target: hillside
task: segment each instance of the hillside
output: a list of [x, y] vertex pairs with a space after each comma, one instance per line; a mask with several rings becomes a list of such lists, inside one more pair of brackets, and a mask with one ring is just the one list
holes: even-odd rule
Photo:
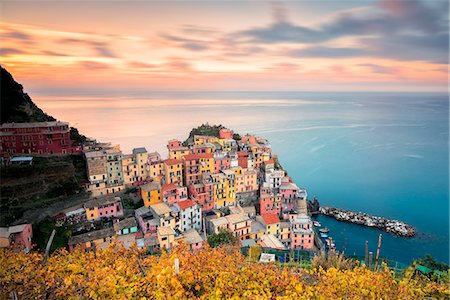
[[[29, 122], [33, 122], [56, 121], [54, 117], [47, 114], [33, 102], [30, 96], [24, 92], [23, 86], [14, 80], [13, 76], [4, 68], [0, 65], [1, 98], [1, 113], [0, 124], [13, 122], [18, 123]], [[71, 127], [70, 130], [72, 140], [74, 144], [78, 145], [82, 143], [86, 140], [85, 136], [80, 134], [76, 128]]]
[[[36, 212], [40, 210], [44, 210], [49, 206], [65, 200], [72, 195], [79, 195], [82, 191], [79, 184], [86, 179], [86, 166], [82, 155], [71, 155], [69, 156], [35, 157], [33, 166], [2, 166], [0, 177], [0, 226], [9, 225], [23, 216], [26, 211]], [[1, 92], [1, 123], [14, 122], [31, 122], [52, 121], [56, 119], [47, 114], [34, 103], [28, 94], [24, 92], [23, 86], [14, 80], [11, 74], [4, 68], [0, 66]], [[74, 144], [79, 144], [85, 141], [86, 137], [80, 134], [76, 128], [71, 127], [71, 137]], [[36, 221], [32, 219], [26, 221], [31, 222]]]
[[[43, 264], [43, 254], [34, 252], [30, 254], [15, 253], [10, 249], [0, 249], [0, 298], [6, 298], [11, 292], [15, 292], [19, 299], [207, 299], [425, 299], [448, 299], [449, 291], [446, 282], [438, 283], [423, 277], [417, 278], [406, 274], [397, 278], [386, 268], [381, 267], [379, 271], [372, 271], [363, 266], [347, 267], [338, 265], [332, 266], [305, 268], [300, 265], [265, 264], [256, 262], [243, 256], [236, 247], [209, 248], [194, 252], [183, 246], [175, 248], [168, 254], [164, 252], [161, 256], [147, 256], [135, 247], [129, 251], [112, 243], [106, 250], [98, 250], [94, 253], [77, 251], [69, 253], [65, 250], [57, 251]], [[179, 271], [177, 275], [174, 265], [175, 259], [179, 259]]]
[[[219, 134], [220, 130], [226, 128], [222, 125], [210, 125], [208, 123], [204, 124], [203, 124], [196, 128], [193, 128], [190, 132], [188, 137], [183, 143], [184, 146], [191, 145], [194, 141], [194, 136], [197, 135], [202, 135], [219, 137]], [[240, 140], [241, 136], [240, 135], [235, 133], [232, 137], [236, 140]]]
[[55, 121], [56, 119], [48, 115], [33, 102], [28, 94], [24, 92], [22, 85], [15, 81], [11, 74], [4, 68], [0, 66], [1, 92], [1, 117], [0, 122], [5, 123], [14, 122], [18, 123], [23, 122], [32, 122]]

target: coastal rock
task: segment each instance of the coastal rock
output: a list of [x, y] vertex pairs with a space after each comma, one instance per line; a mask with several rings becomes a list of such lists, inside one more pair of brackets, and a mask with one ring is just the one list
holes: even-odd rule
[[392, 220], [377, 216], [372, 216], [368, 214], [360, 212], [356, 212], [345, 210], [340, 209], [332, 207], [320, 207], [318, 211], [323, 214], [327, 216], [334, 217], [336, 220], [371, 227], [375, 227], [384, 231], [400, 236], [407, 237], [413, 237], [416, 233], [415, 229], [411, 226], [403, 222], [396, 220]]

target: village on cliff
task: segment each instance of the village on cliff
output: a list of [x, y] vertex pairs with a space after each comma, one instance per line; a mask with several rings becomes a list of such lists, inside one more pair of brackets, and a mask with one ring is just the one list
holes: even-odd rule
[[[271, 152], [271, 146], [266, 139], [250, 135], [240, 136], [225, 128], [220, 129], [218, 136], [195, 135], [185, 144], [175, 139], [167, 141], [168, 157], [164, 160], [158, 152], [149, 152], [144, 148], [134, 148], [131, 154], [123, 154], [119, 146], [112, 146], [107, 143], [92, 143], [77, 147], [71, 146], [68, 123], [56, 121], [31, 123], [6, 123], [1, 126], [1, 138], [2, 152], [15, 156], [30, 153], [42, 155], [63, 155], [69, 153], [82, 153], [86, 161], [88, 181], [83, 184], [88, 195], [85, 203], [65, 210], [54, 216], [60, 226], [68, 224], [75, 228], [68, 242], [70, 252], [79, 247], [85, 250], [104, 248], [112, 242], [120, 243], [129, 248], [134, 244], [153, 253], [162, 249], [169, 250], [182, 241], [193, 250], [200, 249], [206, 244], [208, 235], [218, 234], [224, 230], [231, 232], [243, 248], [254, 245], [281, 250], [294, 249], [316, 251], [314, 226], [308, 212], [307, 191], [298, 187], [280, 166], [277, 156]], [[14, 243], [30, 250], [32, 233], [31, 224], [22, 224], [14, 226], [1, 228], [2, 247]], [[121, 196], [131, 191], [144, 204], [131, 214], [124, 209]], [[26, 155], [9, 163], [32, 163]]]

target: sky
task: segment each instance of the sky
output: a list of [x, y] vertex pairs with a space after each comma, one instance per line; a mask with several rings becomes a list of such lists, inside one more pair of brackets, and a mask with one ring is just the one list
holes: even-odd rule
[[27, 90], [39, 95], [99, 95], [144, 93], [154, 91], [214, 90], [227, 91], [447, 91], [448, 75], [448, 22], [449, 6], [447, 1], [390, 0], [326, 1], [95, 1], [2, 1], [0, 3], [0, 61]]

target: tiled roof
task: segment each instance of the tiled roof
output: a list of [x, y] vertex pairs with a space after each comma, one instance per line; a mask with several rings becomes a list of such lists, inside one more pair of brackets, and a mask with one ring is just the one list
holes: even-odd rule
[[119, 222], [114, 223], [114, 229], [115, 231], [119, 231], [123, 229], [128, 228], [136, 227], [137, 225], [136, 221], [134, 217], [132, 217], [122, 220]]
[[104, 196], [106, 197], [102, 197], [91, 199], [93, 200], [87, 201], [84, 205], [84, 207], [89, 208], [93, 208], [105, 205], [113, 204], [116, 203], [121, 202], [121, 198], [120, 197], [110, 196]]
[[132, 152], [134, 155], [140, 153], [146, 153], [147, 151], [145, 147], [140, 147], [138, 148], [134, 148], [132, 151]]
[[213, 154], [207, 153], [202, 153], [200, 154], [188, 154], [183, 156], [183, 159], [186, 160], [196, 160], [201, 158], [212, 159], [214, 157]]
[[168, 159], [164, 160], [164, 163], [167, 165], [173, 165], [182, 163], [182, 161], [177, 159]]
[[150, 208], [154, 211], [156, 215], [160, 216], [166, 214], [166, 213], [170, 213], [171, 211], [170, 207], [165, 203], [163, 202], [159, 203], [158, 203], [151, 205], [150, 204]]
[[171, 227], [165, 226], [164, 227], [160, 226], [157, 230], [159, 235], [161, 236], [168, 235], [174, 235], [175, 233], [173, 229]]
[[280, 220], [277, 214], [275, 213], [271, 214], [268, 214], [262, 215], [262, 217], [267, 226], [268, 225], [275, 224], [280, 222]]
[[199, 233], [194, 229], [190, 229], [183, 233], [184, 241], [185, 239], [186, 244], [193, 244], [203, 242], [203, 240]]
[[98, 240], [107, 237], [111, 237], [115, 235], [113, 228], [107, 228], [105, 229], [104, 229], [93, 231], [79, 235], [74, 236], [70, 237], [68, 243], [69, 245], [73, 245], [90, 241]]
[[140, 186], [140, 189], [145, 192], [150, 191], [157, 190], [161, 189], [161, 187], [160, 183], [156, 182], [151, 182]]
[[177, 203], [181, 210], [184, 210], [195, 205], [196, 203], [194, 201], [190, 200], [183, 200], [185, 201], [180, 201]]
[[177, 185], [174, 183], [169, 183], [171, 184], [166, 184], [162, 185], [161, 190], [163, 192], [169, 190], [171, 190], [177, 188]]

